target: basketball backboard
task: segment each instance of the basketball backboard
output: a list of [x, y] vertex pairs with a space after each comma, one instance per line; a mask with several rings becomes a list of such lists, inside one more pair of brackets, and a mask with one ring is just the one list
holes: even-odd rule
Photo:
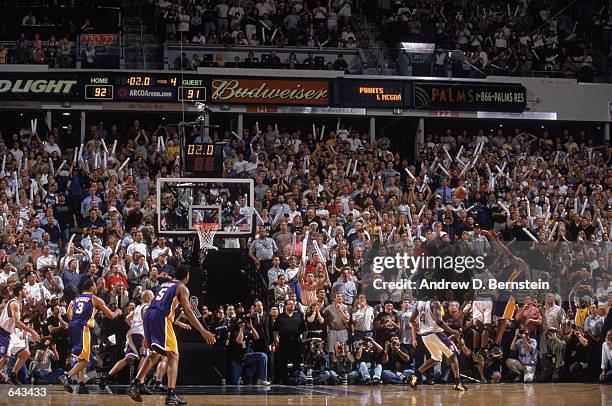
[[193, 225], [197, 223], [218, 223], [219, 228], [215, 236], [225, 238], [233, 238], [248, 237], [255, 234], [254, 190], [254, 183], [251, 179], [209, 178], [158, 178], [157, 183], [157, 205], [158, 209], [157, 224], [157, 232], [162, 235], [197, 235]]

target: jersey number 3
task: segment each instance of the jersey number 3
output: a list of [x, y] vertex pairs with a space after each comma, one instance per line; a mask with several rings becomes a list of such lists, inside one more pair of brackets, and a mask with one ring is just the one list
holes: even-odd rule
[[84, 306], [84, 302], [79, 302], [78, 304], [77, 302], [77, 307], [75, 311], [75, 314], [81, 314], [83, 311]]

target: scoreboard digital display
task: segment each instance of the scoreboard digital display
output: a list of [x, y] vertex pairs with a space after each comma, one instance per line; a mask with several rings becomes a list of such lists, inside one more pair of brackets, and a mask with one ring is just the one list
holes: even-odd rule
[[45, 102], [69, 104], [73, 102], [98, 103], [138, 103], [181, 104], [185, 107], [196, 102], [206, 102], [218, 104], [239, 104], [259, 108], [266, 105], [293, 106], [311, 106], [397, 110], [405, 108], [424, 111], [444, 110], [448, 111], [523, 112], [527, 107], [527, 89], [522, 84], [474, 81], [465, 82], [438, 80], [392, 80], [360, 78], [355, 77], [324, 80], [277, 78], [225, 78], [195, 73], [165, 72], [136, 72], [108, 70], [92, 71], [4, 72], [0, 76], [0, 102]]
[[95, 100], [165, 102], [185, 102], [206, 101], [208, 82], [205, 78], [199, 78], [195, 75], [180, 75], [173, 73], [133, 73], [122, 74], [111, 72], [103, 74], [89, 76], [86, 80], [84, 96], [86, 100]]
[[85, 96], [84, 96], [86, 100], [113, 100], [114, 88], [112, 85], [85, 85]]
[[404, 104], [404, 94], [402, 82], [398, 81], [368, 80], [341, 80], [339, 84], [339, 104], [348, 107], [379, 108], [401, 108]]
[[220, 176], [223, 170], [223, 147], [221, 144], [199, 143], [190, 143], [186, 145], [185, 156], [185, 172], [212, 177]]

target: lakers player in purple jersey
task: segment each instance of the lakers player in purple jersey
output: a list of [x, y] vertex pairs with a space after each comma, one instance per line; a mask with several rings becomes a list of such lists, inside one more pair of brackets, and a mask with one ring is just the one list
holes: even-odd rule
[[[526, 262], [521, 258], [513, 254], [499, 239], [498, 233], [493, 230], [482, 230], [481, 234], [488, 238], [492, 247], [498, 252], [502, 259], [501, 271], [497, 278], [498, 281], [509, 282], [519, 281], [527, 275], [528, 267]], [[509, 321], [513, 318], [516, 304], [515, 293], [513, 289], [498, 289], [494, 304], [494, 313], [498, 318], [497, 334], [495, 340], [495, 345], [500, 345]]]
[[113, 319], [122, 314], [121, 310], [111, 311], [105, 304], [103, 300], [95, 295], [97, 292], [97, 287], [94, 281], [90, 279], [83, 284], [83, 292], [75, 297], [69, 306], [68, 310], [69, 326], [69, 336], [72, 347], [71, 352], [77, 358], [77, 362], [70, 371], [66, 372], [60, 379], [66, 391], [72, 393], [73, 389], [69, 382], [71, 377], [78, 374], [79, 382], [78, 394], [87, 394], [88, 392], [84, 383], [85, 371], [90, 362], [91, 344], [91, 334], [90, 329], [94, 328], [94, 316], [99, 309], [107, 318]]
[[165, 401], [165, 405], [179, 405], [187, 403], [175, 393], [179, 357], [177, 341], [174, 331], [173, 326], [176, 317], [180, 314], [181, 308], [190, 323], [202, 336], [207, 343], [214, 344], [215, 338], [213, 334], [206, 330], [196, 318], [189, 304], [189, 289], [185, 286], [189, 280], [189, 268], [185, 265], [179, 265], [175, 271], [175, 279], [160, 284], [155, 297], [146, 312], [143, 318], [145, 339], [151, 351], [138, 372], [127, 393], [135, 401], [142, 402], [141, 392], [145, 376], [151, 367], [157, 363], [162, 355], [167, 357], [167, 367], [168, 393]]
[[[17, 283], [13, 289], [13, 298], [10, 299], [0, 314], [0, 370], [3, 369], [9, 360], [8, 350], [11, 337], [16, 327], [31, 334], [34, 341], [39, 341], [40, 337], [37, 332], [21, 321], [21, 310], [23, 301], [26, 296], [26, 290], [25, 285], [21, 283]], [[17, 374], [24, 364], [26, 360], [19, 356], [16, 363], [12, 369], [9, 376], [10, 382], [16, 385], [21, 383], [17, 379]]]

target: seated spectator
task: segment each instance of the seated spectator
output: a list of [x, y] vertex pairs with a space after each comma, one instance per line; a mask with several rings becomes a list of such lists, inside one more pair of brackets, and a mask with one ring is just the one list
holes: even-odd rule
[[259, 63], [258, 57], [257, 59], [252, 51], [250, 51], [245, 59], [245, 62], [250, 63]]
[[32, 12], [30, 12], [25, 16], [23, 18], [21, 24], [24, 26], [30, 25], [33, 26], [37, 25], [37, 20], [35, 16], [34, 16]]
[[92, 43], [88, 43], [86, 46], [85, 50], [83, 51], [82, 64], [83, 68], [91, 68], [95, 67], [96, 57], [96, 51], [95, 47]]
[[401, 384], [406, 383], [409, 377], [413, 375], [414, 371], [409, 354], [401, 348], [399, 337], [393, 337], [388, 341], [386, 341], [381, 360], [384, 368], [381, 375], [382, 383]]
[[381, 360], [381, 353], [383, 352], [383, 348], [371, 338], [366, 338], [361, 342], [356, 344], [358, 349], [355, 358], [358, 368], [359, 376], [362, 382], [367, 385], [372, 384], [380, 384], [381, 382], [382, 369]]
[[59, 378], [64, 372], [61, 368], [53, 369], [52, 364], [53, 361], [59, 361], [59, 355], [56, 344], [49, 340], [45, 340], [41, 349], [36, 350], [31, 372], [35, 383], [40, 384], [40, 383], [53, 384], [57, 382]]
[[68, 68], [72, 67], [72, 46], [69, 41], [67, 37], [64, 37], [60, 42], [58, 46], [59, 52], [58, 63], [60, 68]]
[[6, 64], [7, 62], [8, 51], [4, 46], [4, 44], [0, 44], [0, 64]]
[[576, 76], [577, 70], [577, 69], [573, 61], [571, 56], [567, 56], [565, 59], [563, 64], [562, 64], [560, 69], [563, 75], [567, 78], [572, 78]]
[[196, 35], [194, 35], [191, 41], [192, 43], [197, 44], [206, 44], [206, 36], [201, 33], [203, 32], [198, 31]]

